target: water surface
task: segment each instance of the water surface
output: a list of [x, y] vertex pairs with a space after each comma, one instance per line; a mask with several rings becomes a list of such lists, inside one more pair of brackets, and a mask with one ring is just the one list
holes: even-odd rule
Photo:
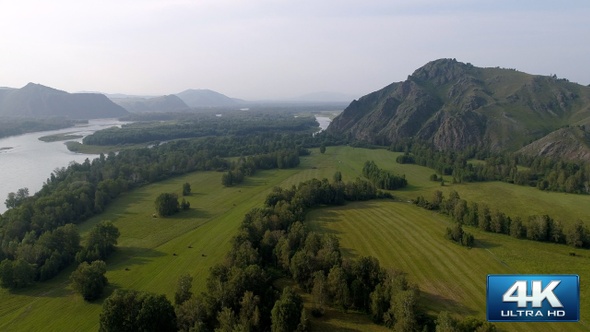
[[[15, 192], [20, 188], [27, 187], [31, 195], [41, 189], [44, 182], [49, 178], [51, 173], [57, 168], [66, 167], [72, 162], [82, 163], [87, 158], [91, 160], [97, 156], [70, 152], [63, 141], [51, 142], [40, 141], [38, 137], [65, 133], [86, 136], [91, 134], [98, 130], [114, 126], [120, 126], [125, 123], [114, 119], [98, 119], [90, 120], [88, 124], [57, 130], [32, 133], [8, 137], [0, 139], [0, 212], [4, 212], [6, 208], [4, 202], [9, 192]], [[81, 142], [82, 138], [71, 140]]]

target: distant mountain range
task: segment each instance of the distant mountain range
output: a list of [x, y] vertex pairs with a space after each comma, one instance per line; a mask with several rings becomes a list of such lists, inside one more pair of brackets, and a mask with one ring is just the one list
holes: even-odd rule
[[301, 104], [309, 105], [331, 103], [343, 108], [342, 103], [347, 103], [354, 98], [346, 95], [332, 92], [323, 92], [313, 93], [294, 98], [282, 100], [269, 100], [247, 101], [240, 99], [232, 98], [218, 92], [206, 89], [189, 89], [176, 94], [161, 96], [143, 96], [120, 94], [104, 94], [97, 92], [90, 92], [70, 93], [38, 84], [30, 83], [20, 89], [5, 87], [0, 87], [0, 116], [15, 117], [57, 117], [61, 116], [73, 119], [81, 119], [119, 117], [132, 113], [157, 112], [181, 112], [193, 109], [237, 108], [257, 106], [270, 107], [270, 105], [282, 106], [286, 105]]
[[120, 117], [129, 114], [126, 110], [120, 106], [115, 104], [105, 96], [101, 94], [91, 93], [75, 93], [71, 94], [64, 91], [54, 89], [39, 84], [29, 83], [25, 87], [18, 89], [6, 88], [0, 89], [0, 116], [15, 117], [32, 117], [37, 118], [64, 117], [72, 119], [86, 119]]
[[227, 97], [226, 95], [211, 90], [205, 89], [191, 89], [175, 94], [181, 99], [189, 106], [194, 108], [209, 107], [219, 107], [234, 106], [245, 103], [244, 101], [239, 99]]
[[415, 71], [406, 81], [394, 83], [354, 101], [329, 125], [328, 132], [345, 134], [357, 139], [376, 144], [388, 145], [397, 142], [413, 139], [429, 142], [438, 150], [460, 150], [472, 147], [478, 147], [499, 151], [519, 151], [527, 154], [590, 160], [590, 87], [584, 86], [551, 76], [532, 75], [510, 69], [492, 68], [480, 68], [451, 59], [440, 59], [429, 63]]
[[190, 107], [181, 99], [175, 95], [165, 95], [165, 96], [145, 98], [139, 97], [125, 97], [119, 98], [109, 97], [112, 101], [126, 109], [128, 111], [133, 113], [154, 112], [175, 112], [188, 110]]

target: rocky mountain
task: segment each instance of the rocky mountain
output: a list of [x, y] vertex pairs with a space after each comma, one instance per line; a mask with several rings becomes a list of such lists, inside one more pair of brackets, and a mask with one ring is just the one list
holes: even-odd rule
[[211, 90], [205, 89], [191, 89], [183, 91], [175, 95], [181, 99], [189, 106], [194, 108], [211, 107], [220, 107], [233, 106], [238, 105], [244, 101], [228, 97], [220, 93]]
[[519, 152], [530, 155], [538, 155], [550, 157], [561, 157], [572, 160], [590, 160], [590, 131], [587, 130], [584, 124], [579, 126], [569, 126], [552, 132], [544, 137], [529, 144], [520, 149]]
[[124, 116], [129, 113], [120, 106], [115, 104], [105, 96], [101, 94], [91, 93], [75, 93], [71, 94], [64, 91], [58, 90], [38, 84], [30, 83], [20, 89], [0, 89], [0, 116], [17, 117], [33, 117], [37, 118], [64, 117], [72, 119], [81, 119], [110, 118]]
[[572, 158], [589, 158], [580, 149], [588, 148], [588, 131], [590, 127], [590, 88], [552, 76], [531, 75], [511, 69], [491, 68], [480, 68], [451, 59], [440, 59], [429, 63], [415, 71], [406, 81], [394, 83], [352, 102], [329, 126], [328, 132], [340, 133], [375, 144], [387, 145], [404, 140], [415, 139], [431, 142], [437, 150], [460, 150], [472, 146], [487, 148], [496, 151], [516, 151], [522, 148], [522, 152], [533, 154], [549, 153], [548, 144], [560, 142], [569, 146], [576, 142], [575, 149], [566, 153], [564, 148], [554, 150], [555, 157], [561, 155]]
[[165, 95], [165, 96], [146, 98], [137, 97], [119, 98], [110, 97], [112, 101], [126, 109], [128, 111], [133, 113], [152, 112], [175, 112], [187, 110], [190, 107], [181, 99], [175, 95]]

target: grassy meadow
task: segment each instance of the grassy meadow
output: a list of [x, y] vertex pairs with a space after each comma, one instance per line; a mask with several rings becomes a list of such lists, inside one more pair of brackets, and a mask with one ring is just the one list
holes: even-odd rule
[[[341, 207], [316, 209], [306, 216], [308, 224], [312, 230], [336, 234], [340, 239], [344, 255], [350, 257], [369, 255], [377, 257], [383, 267], [406, 272], [410, 280], [419, 285], [423, 295], [422, 304], [431, 315], [446, 309], [457, 317], [474, 316], [485, 320], [486, 278], [488, 274], [505, 274], [524, 273], [579, 274], [582, 281], [590, 278], [590, 253], [586, 250], [574, 250], [566, 246], [519, 240], [506, 236], [482, 232], [477, 229], [465, 228], [475, 235], [476, 246], [470, 250], [444, 238], [445, 228], [452, 224], [448, 218], [407, 203], [384, 200], [348, 204]], [[510, 331], [567, 331], [587, 330], [588, 322], [581, 323], [539, 324], [497, 324], [500, 328]], [[590, 303], [590, 288], [582, 283], [582, 319], [588, 319], [590, 312], [586, 309]], [[573, 251], [577, 252], [575, 258], [568, 254]]]
[[[429, 200], [433, 191], [439, 189], [446, 193], [453, 188], [467, 201], [484, 201], [492, 208], [499, 208], [510, 216], [546, 213], [557, 219], [566, 222], [580, 218], [588, 223], [590, 214], [589, 196], [542, 192], [536, 189], [501, 183], [456, 184], [443, 186], [427, 179], [434, 171], [424, 167], [394, 163], [398, 154], [383, 150], [374, 150], [346, 147], [328, 147], [324, 155], [314, 149], [312, 155], [301, 159], [301, 163], [297, 169], [262, 171], [234, 188], [221, 187], [221, 172], [197, 172], [140, 188], [123, 195], [110, 205], [103, 214], [79, 225], [83, 235], [101, 220], [111, 220], [120, 230], [118, 249], [107, 261], [107, 277], [110, 283], [105, 297], [116, 288], [126, 288], [162, 293], [172, 300], [179, 275], [190, 273], [193, 277], [193, 294], [204, 290], [209, 268], [222, 260], [245, 213], [253, 207], [261, 206], [267, 193], [275, 186], [290, 186], [312, 178], [331, 178], [335, 171], [340, 171], [345, 182], [360, 176], [364, 161], [374, 160], [379, 167], [406, 175], [410, 186], [393, 194], [405, 201], [422, 194]], [[587, 266], [590, 252], [580, 250], [577, 257], [568, 256], [570, 247], [515, 240], [508, 237], [471, 230], [479, 245], [470, 251], [443, 238], [443, 232], [448, 222], [445, 218], [406, 203], [385, 201], [375, 201], [361, 204], [350, 204], [340, 208], [314, 210], [310, 216], [313, 227], [325, 231], [334, 232], [339, 236], [346, 255], [373, 255], [379, 258], [384, 266], [405, 270], [426, 294], [425, 305], [432, 311], [444, 309], [459, 315], [481, 315], [485, 307], [485, 274], [490, 273], [564, 273], [567, 265], [570, 273], [579, 273], [583, 281], [590, 276]], [[21, 291], [0, 290], [0, 331], [86, 331], [97, 330], [102, 301], [87, 303], [69, 287], [68, 278], [73, 266], [54, 279]], [[188, 198], [192, 208], [169, 218], [152, 218], [155, 197], [164, 192], [180, 193], [184, 182], [191, 183], [192, 193]], [[317, 330], [325, 328], [356, 330], [382, 330], [363, 315], [344, 315], [337, 311], [329, 311], [325, 318], [315, 321]], [[589, 302], [583, 300], [582, 319], [586, 319]], [[582, 281], [583, 295], [589, 291]]]

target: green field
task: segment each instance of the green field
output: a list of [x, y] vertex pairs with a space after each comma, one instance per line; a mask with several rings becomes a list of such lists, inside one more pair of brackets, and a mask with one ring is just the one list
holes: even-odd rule
[[[590, 253], [586, 250], [574, 250], [566, 246], [519, 240], [506, 236], [481, 232], [476, 229], [469, 228], [476, 238], [476, 246], [470, 250], [444, 238], [445, 228], [452, 223], [442, 216], [407, 203], [388, 201], [372, 201], [359, 203], [351, 203], [341, 207], [317, 209], [308, 214], [307, 220], [312, 230], [336, 234], [340, 239], [344, 255], [350, 257], [369, 255], [378, 257], [383, 267], [407, 272], [410, 280], [418, 284], [423, 294], [422, 305], [433, 315], [445, 309], [457, 316], [475, 316], [485, 320], [486, 275], [490, 274], [537, 273], [564, 274], [579, 274], [581, 280], [590, 279]], [[587, 330], [590, 316], [590, 287], [582, 283], [581, 290], [583, 323], [537, 324], [497, 324], [500, 328], [510, 331], [568, 331]], [[577, 253], [574, 258], [568, 254], [573, 251]]]
[[[121, 233], [117, 252], [107, 260], [107, 277], [110, 283], [107, 294], [117, 288], [128, 288], [163, 293], [172, 299], [178, 277], [188, 272], [194, 277], [193, 293], [204, 290], [209, 267], [222, 260], [229, 247], [229, 241], [236, 231], [245, 213], [253, 207], [261, 206], [266, 195], [273, 186], [290, 186], [312, 178], [332, 177], [335, 171], [341, 171], [345, 181], [359, 177], [365, 160], [374, 160], [379, 167], [406, 175], [411, 186], [394, 194], [406, 201], [421, 194], [429, 198], [434, 190], [457, 190], [465, 200], [486, 201], [492, 208], [497, 206], [510, 215], [514, 212], [526, 215], [545, 211], [556, 219], [572, 219], [577, 216], [585, 220], [590, 214], [589, 196], [541, 192], [533, 188], [519, 187], [504, 183], [463, 184], [441, 187], [438, 183], [427, 180], [433, 171], [424, 167], [394, 163], [398, 154], [383, 150], [374, 150], [346, 147], [328, 147], [325, 154], [320, 154], [316, 148], [310, 156], [304, 158], [297, 169], [262, 171], [239, 186], [227, 189], [221, 186], [221, 172], [199, 172], [143, 187], [123, 195], [110, 205], [103, 214], [79, 225], [83, 234], [101, 220], [112, 220]], [[97, 330], [102, 301], [89, 304], [73, 293], [68, 284], [68, 277], [74, 266], [52, 280], [22, 291], [10, 292], [0, 289], [0, 331], [58, 331], [71, 330], [84, 331]], [[489, 242], [488, 249], [520, 273], [532, 271], [551, 273], [563, 262], [573, 262], [572, 270], [590, 256], [588, 251], [579, 251], [581, 257], [563, 257], [557, 254], [571, 251], [570, 247], [513, 240], [507, 236], [474, 232], [477, 240]], [[466, 261], [463, 272], [470, 271], [466, 267], [481, 266], [480, 261], [490, 261], [489, 252], [479, 248], [470, 251], [446, 241], [438, 229], [405, 227], [406, 231], [395, 234], [419, 243], [425, 237], [433, 237], [430, 252], [438, 258], [448, 255], [456, 258], [449, 261], [461, 268], [461, 261]], [[478, 314], [481, 310], [482, 300], [465, 295], [481, 290], [484, 284], [478, 285], [480, 274], [470, 276], [467, 289], [453, 296], [446, 288], [437, 288], [443, 281], [420, 282], [420, 286], [435, 303], [430, 309], [439, 309], [450, 304], [456, 304], [458, 314]], [[350, 209], [356, 205], [344, 206], [343, 219], [348, 213], [379, 214], [401, 214], [418, 227], [423, 220], [435, 220], [443, 230], [447, 220], [403, 203], [373, 202], [358, 206], [358, 212]], [[162, 192], [180, 192], [184, 182], [190, 182], [193, 193], [189, 198], [191, 209], [170, 218], [152, 218], [154, 199]], [[381, 259], [385, 266], [392, 262], [385, 257], [395, 256], [397, 261], [405, 261], [411, 266], [414, 250], [410, 243], [400, 241], [385, 247], [369, 248], [378, 240], [370, 239], [359, 248], [349, 247], [347, 254], [371, 254]], [[363, 316], [345, 316], [337, 311], [318, 321], [318, 328], [338, 327], [355, 330], [380, 329]], [[417, 267], [405, 269], [415, 281], [426, 280], [431, 269], [426, 261]], [[356, 233], [354, 229], [342, 228], [337, 232], [346, 248], [346, 235]], [[524, 262], [517, 249], [543, 257]], [[454, 270], [440, 276], [449, 280], [456, 278], [458, 273]], [[338, 209], [325, 212], [338, 216]], [[543, 262], [552, 262], [550, 266], [543, 266]], [[432, 264], [445, 265], [438, 260]], [[339, 225], [336, 219], [330, 225]], [[317, 210], [312, 216], [325, 211]], [[442, 242], [436, 242], [433, 238], [440, 238]], [[369, 227], [358, 231], [368, 232]], [[583, 302], [585, 309], [590, 303]]]

